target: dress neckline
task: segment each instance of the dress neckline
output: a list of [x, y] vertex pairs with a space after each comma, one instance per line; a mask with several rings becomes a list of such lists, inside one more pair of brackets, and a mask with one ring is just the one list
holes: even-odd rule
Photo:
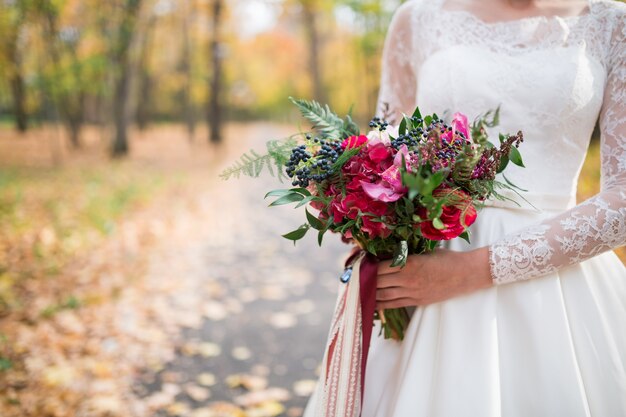
[[482, 19], [475, 14], [469, 11], [461, 9], [447, 9], [443, 7], [446, 1], [447, 0], [437, 0], [435, 4], [438, 6], [439, 11], [451, 15], [455, 15], [464, 17], [480, 25], [487, 27], [498, 27], [510, 25], [522, 25], [553, 21], [556, 22], [575, 22], [588, 17], [592, 15], [592, 4], [594, 0], [586, 0], [587, 5], [582, 13], [576, 15], [560, 16], [553, 16], [537, 15], [514, 19], [489, 22]]

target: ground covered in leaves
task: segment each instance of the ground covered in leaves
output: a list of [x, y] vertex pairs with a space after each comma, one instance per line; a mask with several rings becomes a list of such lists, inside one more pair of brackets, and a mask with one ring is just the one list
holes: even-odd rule
[[[270, 179], [223, 182], [216, 178], [221, 166], [243, 150], [284, 134], [288, 129], [269, 125], [230, 126], [226, 148], [212, 149], [199, 143], [189, 144], [182, 131], [170, 126], [135, 136], [131, 159], [118, 163], [90, 155], [98, 149], [97, 139], [82, 156], [63, 155], [61, 165], [44, 157], [27, 167], [21, 152], [36, 150], [35, 138], [25, 138], [1, 172], [2, 230], [0, 352], [0, 416], [261, 416], [300, 415], [314, 383], [337, 286], [336, 275], [344, 245], [336, 241], [319, 250], [312, 240], [295, 247], [278, 236], [300, 224], [301, 213], [289, 208], [268, 209], [263, 201], [264, 191], [277, 185]], [[0, 148], [7, 149], [16, 138], [0, 138]]]
[[[262, 141], [290, 134], [291, 128], [265, 124], [228, 126], [226, 146], [218, 149], [204, 145], [201, 131], [194, 142], [188, 141], [181, 127], [165, 126], [132, 135], [133, 154], [128, 160], [111, 162], [104, 156], [104, 134], [96, 129], [87, 133], [86, 149], [75, 155], [59, 144], [54, 130], [40, 129], [21, 139], [9, 131], [0, 131], [0, 270], [0, 415], [9, 417], [116, 416], [262, 417], [300, 415], [314, 384], [335, 298], [341, 261], [348, 249], [335, 238], [319, 249], [312, 235], [295, 246], [279, 236], [302, 223], [302, 213], [287, 207], [269, 209], [263, 201], [264, 191], [281, 186], [271, 179], [219, 181], [217, 173], [247, 147], [262, 149]], [[593, 147], [581, 181], [581, 199], [595, 192], [599, 175], [597, 148]]]

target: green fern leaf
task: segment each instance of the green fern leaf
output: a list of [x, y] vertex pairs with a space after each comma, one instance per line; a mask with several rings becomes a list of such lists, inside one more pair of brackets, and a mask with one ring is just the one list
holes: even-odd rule
[[289, 99], [298, 107], [303, 116], [313, 124], [313, 128], [319, 132], [323, 137], [333, 139], [340, 139], [344, 133], [349, 133], [344, 130], [344, 121], [331, 111], [328, 105], [323, 106], [319, 103], [315, 101], [309, 101], [290, 97]]

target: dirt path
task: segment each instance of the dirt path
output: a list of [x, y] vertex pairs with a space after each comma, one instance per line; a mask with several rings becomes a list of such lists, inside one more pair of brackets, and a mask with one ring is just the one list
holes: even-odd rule
[[[278, 187], [272, 178], [213, 181], [210, 187], [198, 193], [195, 214], [181, 220], [189, 230], [194, 229], [193, 237], [171, 242], [151, 255], [147, 278], [163, 288], [164, 303], [169, 303], [171, 311], [179, 317], [184, 328], [174, 359], [158, 372], [145, 372], [135, 390], [150, 406], [174, 397], [174, 401], [155, 415], [211, 415], [206, 407], [217, 401], [247, 405], [247, 415], [300, 415], [309, 393], [322, 354], [338, 283], [341, 256], [348, 248], [332, 236], [321, 249], [312, 235], [295, 246], [279, 236], [303, 223], [303, 211], [290, 208], [268, 208], [262, 199], [266, 191]], [[276, 131], [270, 128], [255, 132], [258, 138], [276, 136]], [[222, 415], [241, 415], [237, 409], [221, 404]]]

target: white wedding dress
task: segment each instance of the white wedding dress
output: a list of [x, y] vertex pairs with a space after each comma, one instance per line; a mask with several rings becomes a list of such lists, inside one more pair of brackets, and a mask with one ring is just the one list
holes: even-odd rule
[[[506, 176], [517, 185], [528, 190], [520, 204], [494, 202], [481, 211], [472, 229], [472, 245], [459, 240], [448, 243], [450, 249], [461, 250], [489, 246], [492, 273], [495, 285], [490, 289], [415, 309], [404, 342], [385, 340], [373, 331], [365, 381], [362, 417], [611, 417], [626, 416], [626, 269], [611, 250], [626, 243], [626, 5], [610, 0], [590, 1], [588, 9], [578, 17], [534, 17], [488, 24], [468, 12], [446, 10], [442, 0], [409, 0], [396, 12], [385, 45], [380, 103], [388, 103], [395, 115], [411, 112], [416, 103], [427, 113], [463, 112], [471, 119], [500, 105], [502, 122], [495, 130], [508, 133], [524, 132], [525, 141], [520, 147], [527, 168], [509, 167]], [[576, 206], [575, 199], [577, 180], [597, 118], [601, 128], [602, 192]], [[305, 417], [315, 417], [316, 393], [305, 410]]]

